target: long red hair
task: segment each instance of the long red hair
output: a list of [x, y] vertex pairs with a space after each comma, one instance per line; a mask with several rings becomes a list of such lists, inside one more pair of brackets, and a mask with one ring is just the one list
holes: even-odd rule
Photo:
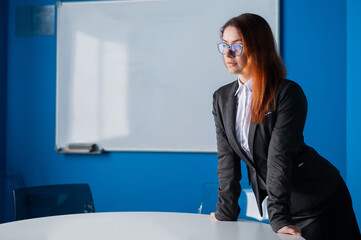
[[287, 71], [283, 62], [276, 49], [275, 41], [270, 27], [263, 17], [253, 14], [247, 13], [231, 19], [221, 28], [221, 35], [223, 36], [224, 29], [230, 26], [237, 28], [241, 34], [243, 39], [244, 51], [248, 59], [247, 64], [243, 71], [246, 73], [250, 71], [252, 72], [253, 90], [253, 97], [251, 106], [252, 120], [253, 122], [258, 123], [262, 122], [265, 114], [270, 108], [275, 96], [278, 87], [285, 78]]

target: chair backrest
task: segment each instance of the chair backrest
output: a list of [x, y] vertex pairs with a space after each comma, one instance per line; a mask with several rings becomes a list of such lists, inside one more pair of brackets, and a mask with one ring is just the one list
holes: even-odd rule
[[269, 223], [269, 220], [267, 208], [267, 201], [268, 197], [262, 202], [262, 206], [263, 216], [260, 215], [255, 196], [253, 191], [252, 188], [248, 187], [249, 188], [242, 187], [242, 190], [241, 195], [239, 201], [239, 205], [241, 208], [241, 212], [239, 216], [239, 218], [243, 219], [254, 220], [262, 222]]
[[62, 185], [54, 185], [20, 188], [14, 190], [15, 220], [20, 220], [32, 218], [67, 214], [84, 213], [95, 212], [94, 204], [90, 188], [88, 184], [64, 184]]
[[[262, 203], [263, 210], [264, 216], [260, 216], [255, 197], [252, 188], [245, 184], [241, 184], [242, 190], [239, 200], [239, 204], [241, 211], [239, 217], [241, 219], [253, 220], [269, 223], [267, 211], [266, 200]], [[216, 211], [216, 205], [218, 201], [218, 192], [219, 184], [215, 182], [209, 182], [203, 184], [202, 188], [202, 192], [200, 204], [198, 211], [199, 214], [208, 214]]]

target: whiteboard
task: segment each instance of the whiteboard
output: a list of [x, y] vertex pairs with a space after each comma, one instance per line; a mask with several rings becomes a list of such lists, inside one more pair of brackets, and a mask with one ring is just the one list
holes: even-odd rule
[[248, 12], [259, 14], [267, 20], [273, 30], [277, 43], [279, 34], [278, 19], [278, 0], [166, 0], [162, 1], [118, 1], [96, 2], [62, 2], [57, 5], [57, 103], [56, 126], [56, 144], [59, 149], [71, 143], [95, 143], [102, 149], [109, 151], [141, 151], [216, 152], [216, 139], [212, 111], [213, 92], [221, 86], [236, 80], [236, 76], [228, 73], [217, 50], [216, 45], [220, 40], [220, 28], [232, 17]]

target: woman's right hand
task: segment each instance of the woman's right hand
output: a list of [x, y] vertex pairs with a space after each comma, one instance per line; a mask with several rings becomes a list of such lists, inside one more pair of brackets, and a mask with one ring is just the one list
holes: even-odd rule
[[286, 234], [290, 234], [296, 236], [301, 236], [301, 228], [298, 226], [292, 225], [288, 225], [286, 226], [285, 226], [278, 230], [277, 233]]

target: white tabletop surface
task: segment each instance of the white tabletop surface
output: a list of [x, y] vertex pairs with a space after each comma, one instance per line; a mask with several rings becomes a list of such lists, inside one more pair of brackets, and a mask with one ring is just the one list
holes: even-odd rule
[[273, 232], [269, 224], [243, 220], [235, 222], [223, 222], [210, 219], [209, 215], [182, 213], [150, 212], [110, 212], [108, 213], [94, 213], [57, 216], [32, 219], [0, 224], [0, 239], [5, 240], [110, 240], [114, 239], [139, 240], [209, 240], [226, 240], [230, 239], [261, 240], [299, 240], [304, 238], [289, 235], [277, 234]]

